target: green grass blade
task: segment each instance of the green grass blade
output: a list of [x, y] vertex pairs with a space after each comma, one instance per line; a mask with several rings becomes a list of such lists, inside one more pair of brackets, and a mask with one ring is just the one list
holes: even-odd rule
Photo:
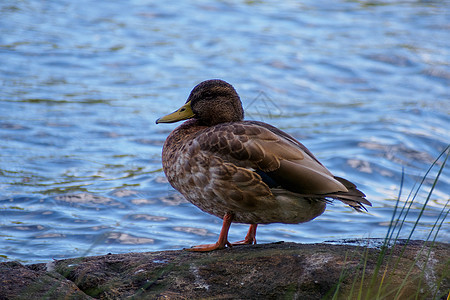
[[[426, 240], [427, 241], [428, 241], [433, 231], [441, 218], [441, 216], [444, 215], [436, 230], [431, 246], [429, 247], [425, 262], [424, 263], [421, 274], [415, 299], [417, 300], [419, 296], [419, 292], [421, 287], [422, 281], [425, 275], [425, 271], [429, 260], [431, 255], [431, 252], [435, 244], [436, 239], [440, 230], [442, 227], [443, 223], [447, 217], [449, 213], [449, 211], [447, 208], [448, 204], [450, 201], [449, 199], [441, 211], [428, 236]], [[445, 216], [444, 214], [445, 210], [446, 211]], [[436, 291], [439, 288], [435, 288]]]
[[[449, 144], [438, 156], [431, 165], [426, 172], [422, 177], [422, 179], [414, 194], [406, 211], [403, 217], [403, 219], [398, 230], [397, 229], [397, 234], [395, 240], [396, 241], [397, 240], [399, 236], [404, 223], [412, 205], [418, 193], [424, 182], [428, 176], [428, 175], [437, 163], [442, 156], [449, 150], [450, 146]], [[409, 200], [414, 188], [413, 188], [405, 203], [406, 204]], [[408, 243], [406, 243], [404, 247], [406, 247]], [[447, 156], [445, 160], [447, 160], [448, 154], [447, 155]], [[411, 234], [414, 231], [412, 230]], [[444, 164], [445, 166], [445, 161]]]
[[[410, 240], [414, 231], [417, 226], [424, 211], [427, 205], [442, 172], [446, 164], [448, 158], [450, 154], [450, 150], [446, 156], [435, 178], [432, 186], [429, 192], [420, 212], [407, 240], [407, 244]], [[394, 298], [394, 299], [398, 299], [400, 292], [405, 285], [408, 278], [412, 270], [420, 256], [421, 253], [423, 249], [423, 246], [421, 250], [420, 250], [414, 263], [410, 268], [407, 273], [398, 290]], [[397, 261], [398, 262], [403, 254], [406, 248], [406, 245], [405, 245], [402, 250], [400, 256]], [[422, 183], [425, 179], [425, 176], [422, 181]]]

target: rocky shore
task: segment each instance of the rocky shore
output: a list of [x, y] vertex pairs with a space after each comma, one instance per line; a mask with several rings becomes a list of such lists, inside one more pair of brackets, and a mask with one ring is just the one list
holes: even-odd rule
[[446, 299], [450, 288], [449, 270], [450, 252], [449, 244], [441, 243], [432, 244], [419, 241], [410, 241], [405, 247], [405, 240], [388, 249], [381, 264], [377, 264], [380, 257], [382, 240], [373, 239], [333, 243], [309, 244], [283, 243], [263, 244], [248, 246], [236, 246], [232, 248], [206, 253], [189, 252], [185, 250], [119, 254], [58, 260], [43, 264], [23, 265], [15, 261], [0, 263], [0, 299], [206, 299], [332, 299], [334, 294], [339, 299], [358, 298], [358, 293], [362, 293], [362, 299], [373, 299], [377, 294], [383, 299], [414, 299], [418, 294], [418, 299]]

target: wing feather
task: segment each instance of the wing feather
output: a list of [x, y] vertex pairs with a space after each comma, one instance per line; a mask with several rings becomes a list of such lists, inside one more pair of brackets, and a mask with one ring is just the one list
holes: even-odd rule
[[239, 176], [244, 176], [239, 172], [235, 172], [236, 176], [231, 179], [241, 182], [241, 190], [249, 189], [253, 192], [252, 185], [258, 188], [261, 184], [256, 184], [258, 180], [262, 183], [263, 179], [257, 173], [263, 172], [282, 187], [287, 190], [303, 195], [313, 195], [317, 198], [333, 198], [338, 199], [356, 209], [363, 208], [362, 204], [371, 205], [362, 192], [358, 190], [354, 184], [342, 178], [334, 176], [327, 168], [323, 166], [305, 146], [286, 133], [266, 123], [251, 121], [236, 122], [220, 124], [207, 129], [196, 137], [202, 151], [208, 152], [212, 155], [219, 157], [227, 164], [231, 164], [239, 168], [252, 169], [256, 171], [251, 181], [245, 180]]

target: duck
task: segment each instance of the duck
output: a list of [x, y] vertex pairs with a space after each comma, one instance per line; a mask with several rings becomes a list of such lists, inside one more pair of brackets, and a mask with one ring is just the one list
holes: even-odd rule
[[[256, 231], [259, 224], [281, 223], [296, 224], [307, 222], [323, 214], [327, 204], [334, 200], [338, 200], [358, 211], [367, 211], [364, 205], [371, 206], [364, 193], [348, 180], [334, 175], [301, 143], [287, 133], [269, 124], [260, 121], [244, 120], [244, 112], [239, 95], [231, 84], [219, 79], [212, 79], [201, 82], [193, 88], [186, 102], [177, 110], [156, 120], [157, 124], [185, 121], [170, 133], [162, 147], [162, 164], [165, 175], [171, 186], [198, 208], [223, 220], [222, 228], [217, 243], [199, 245], [186, 249], [190, 251], [212, 251], [239, 245], [256, 244]], [[249, 224], [249, 230], [243, 241], [228, 242], [228, 232], [232, 223], [240, 223]]]

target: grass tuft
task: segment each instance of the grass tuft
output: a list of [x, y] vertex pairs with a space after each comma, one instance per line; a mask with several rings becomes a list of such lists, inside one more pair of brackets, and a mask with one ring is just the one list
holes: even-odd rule
[[[404, 177], [403, 169], [399, 192], [387, 232], [377, 258], [376, 264], [369, 279], [366, 277], [367, 263], [370, 254], [366, 246], [357, 271], [362, 265], [362, 272], [343, 269], [339, 281], [332, 292], [332, 299], [340, 299], [346, 296], [350, 299], [393, 299], [398, 300], [402, 299], [411, 291], [406, 291], [408, 283], [417, 282], [412, 299], [436, 299], [441, 296], [439, 290], [443, 281], [449, 274], [449, 261], [443, 274], [432, 282], [427, 277], [427, 266], [432, 258], [433, 249], [437, 238], [449, 213], [449, 200], [442, 208], [427, 236], [425, 242], [417, 254], [415, 259], [407, 268], [407, 272], [401, 282], [395, 281], [394, 276], [398, 271], [403, 256], [426, 209], [435, 188], [446, 165], [450, 154], [450, 144], [440, 154], [422, 177], [420, 181], [415, 184], [407, 196], [406, 201], [402, 201]], [[405, 243], [397, 243], [413, 203], [418, 203], [417, 195], [424, 188], [424, 182], [429, 179], [431, 172], [439, 166], [437, 173], [431, 177], [433, 183], [428, 192], [424, 202], [411, 230]], [[354, 275], [350, 293], [341, 294], [344, 280]], [[421, 268], [420, 276], [412, 271], [417, 267]], [[393, 253], [400, 251], [399, 256], [394, 256]], [[354, 290], [359, 282], [358, 290]], [[425, 281], [429, 287], [424, 286]]]

